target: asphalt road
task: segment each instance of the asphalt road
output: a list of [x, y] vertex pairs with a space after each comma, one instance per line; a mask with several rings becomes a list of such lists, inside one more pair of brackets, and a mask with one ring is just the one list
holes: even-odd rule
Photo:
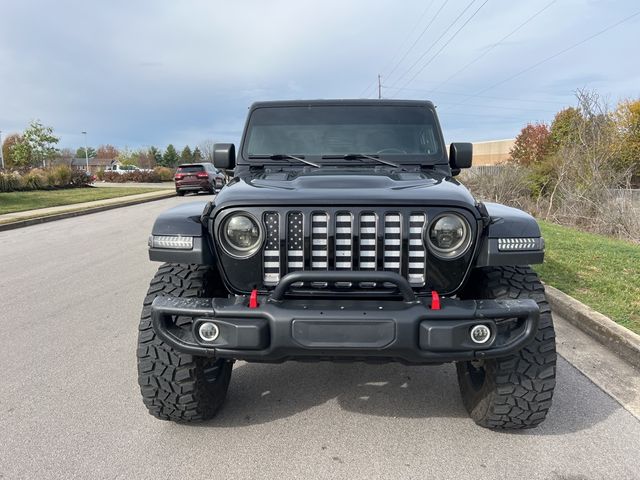
[[2, 369], [0, 384], [0, 479], [94, 478], [233, 479], [250, 478], [438, 479], [497, 478], [556, 479], [640, 479], [638, 446], [640, 439], [640, 422], [563, 358], [559, 360], [558, 385], [551, 414], [541, 428], [519, 433], [498, 433], [479, 428], [467, 416], [459, 396], [453, 367], [368, 366], [360, 364], [310, 364], [288, 363], [280, 365], [236, 364], [227, 401], [218, 417], [205, 424], [190, 426], [157, 421], [147, 414], [140, 399], [136, 379], [135, 356], [137, 319], [147, 284], [157, 266], [147, 261], [146, 242], [155, 214], [168, 207], [194, 198], [169, 199], [0, 233], [0, 346]]

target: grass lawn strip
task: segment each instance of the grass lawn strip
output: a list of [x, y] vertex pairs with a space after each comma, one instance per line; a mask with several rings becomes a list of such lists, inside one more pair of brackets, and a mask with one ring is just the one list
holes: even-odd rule
[[159, 191], [164, 189], [160, 188], [138, 187], [104, 188], [89, 187], [91, 188], [78, 188], [70, 189], [16, 192], [0, 193], [0, 214], [5, 214], [51, 207], [76, 204], [80, 203], [114, 198]]
[[546, 245], [545, 261], [543, 265], [535, 265], [536, 269], [544, 281], [612, 319], [619, 324], [640, 335], [640, 245], [599, 235], [582, 232], [574, 229], [545, 222], [540, 222]]

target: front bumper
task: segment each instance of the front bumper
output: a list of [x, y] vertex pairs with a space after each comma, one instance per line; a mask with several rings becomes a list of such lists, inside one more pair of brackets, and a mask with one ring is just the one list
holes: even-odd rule
[[[440, 310], [431, 309], [431, 300], [404, 297], [403, 300], [305, 299], [285, 298], [275, 292], [270, 296], [259, 296], [257, 307], [251, 309], [247, 298], [189, 298], [157, 297], [152, 304], [152, 324], [157, 335], [176, 350], [194, 355], [265, 362], [279, 362], [287, 360], [378, 360], [420, 364], [502, 357], [521, 349], [535, 337], [539, 318], [539, 309], [535, 300], [470, 300], [442, 299]], [[218, 338], [210, 342], [203, 341], [197, 333], [201, 324], [208, 321], [215, 323], [220, 332]], [[490, 328], [491, 336], [485, 344], [475, 344], [470, 337], [471, 328], [479, 323]], [[191, 317], [193, 322], [186, 322], [178, 317]]]

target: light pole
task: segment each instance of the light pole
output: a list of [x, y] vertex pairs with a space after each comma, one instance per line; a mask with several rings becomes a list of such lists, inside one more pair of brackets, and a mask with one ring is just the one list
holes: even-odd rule
[[89, 165], [88, 158], [87, 139], [87, 132], [85, 131], [80, 132], [84, 135], [85, 154], [86, 166], [86, 171], [88, 175], [89, 173]]
[[4, 164], [3, 149], [2, 136], [2, 132], [0, 129], [0, 169], [4, 169]]

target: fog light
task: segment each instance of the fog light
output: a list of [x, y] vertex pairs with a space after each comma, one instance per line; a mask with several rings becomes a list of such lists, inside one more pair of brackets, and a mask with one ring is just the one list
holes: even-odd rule
[[202, 340], [210, 342], [216, 340], [219, 335], [219, 329], [215, 323], [209, 322], [203, 322], [200, 326], [198, 330], [199, 335]]
[[491, 331], [488, 326], [482, 325], [475, 325], [471, 330], [470, 334], [471, 340], [475, 343], [479, 344], [483, 344], [487, 342], [491, 335]]

